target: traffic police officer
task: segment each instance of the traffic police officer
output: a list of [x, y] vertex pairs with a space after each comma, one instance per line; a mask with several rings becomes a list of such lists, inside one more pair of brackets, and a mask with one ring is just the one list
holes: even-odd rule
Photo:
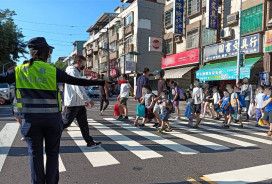
[[[22, 113], [22, 126], [21, 131], [27, 143], [30, 161], [31, 173], [31, 182], [34, 184], [55, 184], [59, 181], [58, 158], [60, 144], [60, 140], [63, 128], [61, 109], [60, 95], [58, 89], [57, 83], [64, 83], [83, 86], [98, 85], [104, 85], [106, 81], [79, 79], [68, 75], [64, 72], [46, 63], [54, 48], [48, 45], [44, 37], [37, 37], [32, 39], [28, 43], [28, 47], [30, 51], [31, 58], [27, 64], [19, 65], [14, 69], [0, 75], [0, 83], [4, 83], [6, 82], [10, 84], [15, 82], [16, 86], [16, 97], [17, 101], [14, 106], [14, 113]], [[46, 170], [44, 169], [43, 152], [43, 142], [45, 139], [45, 150], [47, 158], [46, 165]]]

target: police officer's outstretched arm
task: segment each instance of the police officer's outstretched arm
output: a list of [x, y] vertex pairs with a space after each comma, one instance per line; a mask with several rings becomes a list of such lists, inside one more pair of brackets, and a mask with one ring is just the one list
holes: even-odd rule
[[57, 69], [57, 82], [71, 84], [71, 85], [86, 86], [98, 85], [103, 86], [105, 85], [105, 80], [94, 80], [84, 79], [73, 77], [69, 75], [65, 72], [61, 70]]
[[9, 71], [4, 73], [0, 74], [0, 83], [7, 83], [11, 84], [15, 82], [15, 70], [13, 69]]

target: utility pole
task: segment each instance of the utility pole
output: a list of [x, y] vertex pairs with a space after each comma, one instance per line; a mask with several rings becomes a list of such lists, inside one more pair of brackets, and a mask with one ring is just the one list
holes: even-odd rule
[[[108, 76], [106, 77], [110, 78], [110, 52], [109, 43], [110, 45], [109, 38], [109, 27], [107, 27], [107, 64], [108, 68], [107, 73]], [[110, 26], [110, 22], [111, 20], [109, 15], [108, 19], [109, 17], [109, 21], [108, 25]]]
[[237, 61], [237, 69], [236, 84], [238, 86], [240, 78], [240, 67], [241, 51], [241, 20], [242, 4], [242, 0], [240, 0], [239, 7], [239, 16], [238, 31], [238, 46]]

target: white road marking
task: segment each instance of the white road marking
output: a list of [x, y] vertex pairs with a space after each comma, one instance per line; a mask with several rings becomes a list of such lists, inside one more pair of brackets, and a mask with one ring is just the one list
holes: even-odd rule
[[103, 124], [97, 122], [89, 119], [89, 125], [93, 126], [95, 128], [105, 135], [113, 140], [137, 156], [142, 159], [146, 159], [163, 157], [163, 156], [150, 149], [145, 146], [142, 145], [135, 141], [108, 127], [103, 125]]
[[[180, 132], [176, 131], [173, 130], [172, 132], [168, 132], [166, 133], [176, 137], [186, 140], [205, 147], [215, 150], [225, 150], [230, 149], [230, 148], [216, 143], [199, 138]], [[145, 125], [151, 128], [156, 129], [152, 126], [154, 125]]]
[[[71, 136], [74, 141], [84, 154], [93, 166], [94, 167], [98, 167], [107, 166], [111, 165], [120, 164], [118, 160], [117, 160], [109, 153], [103, 148], [101, 147], [95, 149], [91, 149], [86, 146], [86, 143], [82, 137], [80, 129], [75, 125], [77, 124], [73, 123], [72, 124], [73, 127], [69, 127], [67, 133]], [[71, 130], [73, 131], [68, 131]]]
[[[241, 131], [241, 132], [234, 132], [226, 130], [221, 129], [217, 129], [206, 126], [204, 125], [213, 125], [218, 127], [219, 128], [218, 124], [213, 123], [205, 121], [202, 125], [201, 123], [200, 126], [201, 126], [207, 130], [213, 131], [226, 134], [228, 135], [232, 135], [233, 136], [242, 138], [265, 144], [272, 145], [272, 140], [264, 139], [256, 137], [254, 137], [250, 135], [246, 135], [242, 133], [243, 132], [253, 133], [254, 134], [252, 130], [240, 129], [234, 129]], [[258, 132], [257, 135], [261, 133], [259, 132]], [[256, 128], [255, 126], [254, 128]], [[232, 130], [231, 128], [230, 130]]]
[[219, 184], [244, 184], [256, 182], [259, 182], [272, 179], [271, 170], [272, 172], [272, 164], [266, 164], [268, 165], [264, 165], [247, 168], [235, 170], [224, 172], [217, 173], [205, 175], [205, 177], [206, 177]]
[[8, 154], [12, 144], [15, 138], [19, 128], [19, 124], [17, 122], [15, 123], [7, 123], [3, 128], [0, 133], [0, 173], [1, 171], [3, 166], [6, 158]]
[[[205, 136], [210, 137], [214, 139], [218, 139], [218, 140], [226, 142], [237, 145], [244, 147], [252, 147], [257, 145], [250, 143], [243, 141], [238, 140], [236, 139], [230, 138], [226, 136], [215, 134], [216, 133], [207, 132], [197, 129], [186, 127], [176, 124], [172, 124], [173, 127], [182, 129], [186, 130], [190, 132], [196, 133]], [[183, 122], [179, 122], [179, 123], [187, 125], [187, 123]]]
[[177, 152], [181, 154], [195, 154], [199, 153], [199, 152], [188, 147], [184, 146], [172, 141], [159, 136], [143, 130], [139, 128], [135, 127], [120, 121], [116, 121], [115, 119], [111, 118], [104, 118], [104, 120], [108, 121], [113, 122], [119, 126], [145, 138], [157, 143], [161, 145]]

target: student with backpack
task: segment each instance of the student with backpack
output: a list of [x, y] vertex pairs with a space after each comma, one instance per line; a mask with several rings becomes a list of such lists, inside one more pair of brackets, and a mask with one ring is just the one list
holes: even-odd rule
[[[143, 119], [142, 124], [139, 125], [141, 126], [145, 126], [145, 124], [147, 121], [147, 119], [151, 120], [151, 119], [155, 118], [154, 112], [153, 114], [153, 109], [155, 102], [155, 96], [152, 92], [152, 90], [150, 86], [148, 85], [144, 85], [143, 88], [144, 97], [141, 102], [140, 105], [145, 105], [145, 117]], [[157, 123], [156, 119], [155, 119], [155, 123]]]
[[224, 90], [223, 92], [224, 96], [220, 102], [220, 105], [223, 111], [222, 110], [224, 117], [223, 128], [229, 128], [229, 125], [231, 121], [231, 117], [233, 113], [233, 110], [230, 104], [230, 98], [228, 90]]
[[213, 88], [213, 94], [212, 98], [209, 98], [209, 100], [213, 100], [214, 110], [216, 114], [215, 120], [220, 120], [220, 115], [218, 111], [220, 108], [220, 107], [219, 103], [221, 99], [220, 95], [216, 86], [214, 87]]
[[184, 96], [182, 90], [179, 88], [178, 87], [177, 82], [172, 81], [171, 84], [173, 89], [172, 90], [173, 98], [172, 102], [176, 112], [177, 112], [177, 115], [176, 120], [180, 120], [180, 114], [179, 101], [182, 99], [184, 99]]
[[196, 119], [196, 121], [197, 121], [195, 126], [193, 127], [197, 128], [200, 123], [202, 119], [200, 117], [201, 109], [201, 105], [203, 102], [204, 96], [202, 88], [200, 86], [200, 82], [197, 78], [194, 83], [193, 93], [192, 98], [193, 99], [192, 114]]
[[253, 85], [249, 84], [249, 79], [245, 77], [243, 80], [243, 85], [241, 87], [241, 93], [243, 96], [245, 100], [246, 113], [247, 117], [246, 121], [250, 120], [249, 119], [248, 111], [249, 109], [250, 103], [253, 103], [253, 91], [252, 86]]
[[[168, 99], [168, 94], [167, 90], [166, 90], [161, 93], [162, 100], [161, 102], [162, 108], [161, 112], [162, 116], [162, 122], [161, 126], [158, 130], [159, 133], [162, 133], [163, 131], [170, 132], [172, 131], [171, 125], [169, 124], [169, 120], [171, 112], [172, 112], [173, 104], [172, 105], [171, 100]], [[168, 128], [165, 128], [165, 126], [166, 124]]]
[[271, 136], [272, 134], [272, 87], [268, 87], [265, 89], [265, 93], [266, 95], [264, 99], [264, 103], [262, 109], [264, 112], [263, 121], [264, 119], [265, 124], [269, 125], [269, 130], [267, 134], [267, 136]]
[[255, 100], [256, 116], [256, 125], [254, 126], [258, 127], [259, 126], [258, 124], [259, 120], [262, 116], [262, 110], [261, 110], [263, 106], [264, 102], [264, 100], [265, 96], [266, 96], [264, 92], [264, 88], [263, 86], [259, 86], [257, 90], [258, 90], [258, 93]]

